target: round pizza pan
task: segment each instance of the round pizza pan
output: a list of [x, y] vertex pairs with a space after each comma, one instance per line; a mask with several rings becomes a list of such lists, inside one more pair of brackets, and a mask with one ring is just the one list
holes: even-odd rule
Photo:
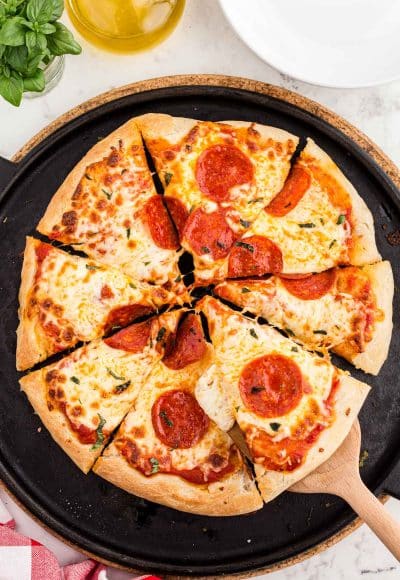
[[[208, 518], [179, 512], [132, 496], [92, 474], [84, 476], [53, 441], [19, 389], [15, 361], [15, 332], [17, 325], [18, 291], [25, 236], [32, 234], [54, 192], [68, 173], [90, 147], [130, 117], [151, 111], [211, 120], [242, 119], [281, 127], [304, 138], [310, 136], [329, 153], [359, 191], [374, 215], [378, 247], [383, 257], [392, 261], [396, 288], [400, 285], [400, 174], [395, 165], [370, 140], [344, 120], [316, 103], [287, 90], [255, 81], [225, 76], [197, 75], [153, 79], [114, 90], [85, 103], [58, 119], [36, 136], [16, 154], [12, 162], [0, 158], [0, 376], [0, 477], [4, 485], [25, 510], [62, 540], [101, 561], [134, 571], [144, 571], [179, 577], [249, 576], [279, 569], [297, 562], [328, 547], [352, 531], [359, 524], [350, 508], [336, 497], [285, 493], [255, 514], [231, 518]], [[394, 331], [389, 357], [378, 377], [371, 377], [355, 370], [338, 358], [335, 363], [374, 387], [360, 415], [363, 434], [362, 449], [369, 453], [361, 474], [368, 487], [384, 499], [389, 494], [400, 499], [400, 374], [398, 370], [400, 345], [400, 297], [396, 291], [394, 309]]]

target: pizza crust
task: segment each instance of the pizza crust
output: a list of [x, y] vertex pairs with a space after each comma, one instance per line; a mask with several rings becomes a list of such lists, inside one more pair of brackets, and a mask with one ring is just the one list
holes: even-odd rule
[[45, 392], [45, 382], [43, 376], [44, 370], [39, 370], [21, 378], [19, 382], [22, 390], [25, 392], [32, 406], [36, 412], [54, 440], [81, 470], [86, 474], [91, 468], [94, 462], [100, 454], [102, 450], [101, 446], [97, 449], [91, 451], [92, 444], [84, 444], [80, 443], [77, 437], [72, 431], [64, 414], [59, 410], [55, 408], [51, 411], [48, 409]]
[[52, 231], [53, 226], [58, 223], [61, 217], [66, 210], [70, 209], [71, 203], [71, 196], [76, 189], [87, 167], [92, 164], [97, 162], [109, 154], [111, 147], [118, 147], [118, 143], [120, 139], [129, 143], [129, 147], [136, 145], [142, 147], [142, 140], [137, 126], [133, 118], [95, 145], [87, 153], [70, 172], [51, 200], [44, 215], [37, 226], [37, 230], [44, 235], [49, 235]]
[[93, 468], [94, 472], [108, 481], [128, 492], [143, 498], [172, 508], [190, 513], [211, 516], [224, 516], [239, 515], [252, 512], [262, 508], [263, 503], [255, 485], [245, 467], [241, 470], [221, 481], [206, 485], [196, 485], [188, 482], [178, 476], [162, 473], [147, 477], [132, 467], [119, 453], [113, 442], [96, 462]]
[[377, 249], [375, 238], [374, 222], [372, 214], [364, 201], [354, 187], [337, 166], [327, 153], [324, 152], [312, 139], [308, 138], [306, 147], [303, 151], [301, 155], [305, 154], [311, 156], [320, 164], [321, 168], [335, 179], [343, 189], [345, 189], [351, 198], [352, 208], [352, 215], [354, 226], [352, 233], [353, 239], [353, 244], [350, 253], [350, 265], [360, 266], [380, 261], [381, 257]]
[[358, 354], [353, 357], [351, 362], [358, 368], [362, 369], [363, 371], [374, 375], [378, 374], [388, 355], [391, 339], [393, 326], [392, 317], [392, 306], [394, 291], [394, 282], [392, 269], [389, 261], [384, 261], [363, 268], [367, 273], [371, 281], [373, 291], [375, 295], [377, 308], [383, 312], [384, 316], [383, 321], [376, 321], [373, 337], [371, 341], [367, 343], [364, 352]]
[[47, 358], [46, 347], [46, 341], [40, 338], [37, 327], [36, 320], [30, 319], [26, 316], [26, 311], [28, 304], [29, 292], [33, 285], [37, 268], [37, 262], [35, 248], [40, 242], [30, 237], [27, 237], [23, 258], [23, 263], [21, 275], [21, 284], [19, 292], [19, 310], [18, 310], [19, 322], [17, 333], [16, 367], [19, 371], [28, 369], [37, 363]]
[[268, 471], [261, 465], [254, 464], [259, 489], [265, 502], [269, 502], [313, 471], [330, 457], [340, 446], [349, 432], [370, 390], [369, 386], [345, 374], [341, 374], [341, 386], [338, 392], [335, 405], [336, 419], [331, 426], [323, 431], [314, 446], [309, 450], [305, 463], [293, 472], [280, 472]]

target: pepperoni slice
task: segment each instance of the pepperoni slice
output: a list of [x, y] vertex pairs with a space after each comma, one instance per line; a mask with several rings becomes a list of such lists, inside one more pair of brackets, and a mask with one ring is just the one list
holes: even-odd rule
[[293, 295], [303, 300], [315, 300], [320, 298], [329, 292], [335, 283], [336, 277], [336, 271], [332, 269], [321, 273], [313, 274], [303, 279], [293, 279], [281, 278], [281, 280], [286, 289]]
[[164, 196], [164, 201], [167, 207], [171, 217], [179, 234], [179, 238], [182, 239], [183, 235], [184, 228], [189, 215], [189, 213], [186, 208], [180, 200], [169, 196]]
[[208, 428], [209, 424], [208, 418], [192, 394], [188, 392], [180, 390], [172, 390], [160, 396], [153, 405], [151, 414], [153, 427], [157, 436], [161, 442], [170, 447], [185, 449], [189, 448], [197, 444], [204, 435]]
[[141, 317], [152, 313], [155, 310], [151, 306], [138, 304], [130, 304], [123, 306], [117, 307], [111, 310], [108, 315], [106, 322], [105, 327], [107, 331], [119, 326], [123, 327], [137, 319]]
[[231, 145], [215, 145], [202, 152], [197, 161], [195, 173], [200, 190], [207, 196], [215, 201], [220, 202], [229, 198], [230, 190], [232, 187], [250, 182], [253, 178], [254, 170], [253, 166], [249, 158], [236, 147]]
[[132, 353], [137, 353], [142, 351], [148, 343], [150, 338], [152, 323], [151, 319], [141, 323], [132, 325], [120, 331], [114, 335], [104, 340], [105, 344], [112, 348], [123, 350]]
[[160, 195], [155, 195], [148, 200], [143, 209], [143, 217], [150, 231], [151, 236], [156, 245], [161, 248], [175, 250], [179, 248], [179, 243], [178, 236], [170, 219], [166, 208]]
[[191, 214], [186, 223], [183, 234], [193, 250], [198, 255], [209, 254], [215, 260], [221, 259], [226, 257], [236, 238], [235, 234], [226, 221], [223, 212], [220, 210], [210, 213], [206, 213], [203, 209], [199, 208]]
[[302, 166], [295, 165], [291, 170], [283, 188], [264, 210], [269, 214], [278, 217], [284, 216], [295, 208], [311, 185], [311, 176]]
[[39, 263], [43, 262], [48, 255], [51, 251], [52, 249], [52, 245], [41, 242], [36, 246], [35, 251], [37, 258], [37, 259]]
[[269, 354], [254, 360], [245, 367], [240, 377], [239, 386], [241, 397], [246, 407], [259, 416], [267, 418], [279, 417], [288, 413], [297, 406], [303, 396], [303, 380], [301, 372], [297, 364], [288, 357], [278, 354]]
[[169, 368], [173, 370], [178, 370], [183, 368], [190, 364], [199, 361], [203, 356], [206, 350], [206, 345], [201, 324], [198, 316], [194, 314], [189, 314], [180, 325], [174, 339], [167, 348], [167, 352], [163, 359], [163, 363]]
[[282, 254], [278, 246], [268, 238], [262, 236], [254, 235], [238, 241], [232, 249], [229, 256], [228, 276], [233, 278], [244, 277], [260, 276], [271, 273], [279, 273], [283, 267], [283, 261]]

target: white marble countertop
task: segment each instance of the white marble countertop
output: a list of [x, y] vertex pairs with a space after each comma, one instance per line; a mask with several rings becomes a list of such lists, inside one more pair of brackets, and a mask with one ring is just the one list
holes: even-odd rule
[[[281, 74], [264, 63], [247, 48], [235, 34], [226, 21], [216, 0], [187, 0], [187, 7], [182, 21], [173, 35], [163, 44], [146, 53], [126, 56], [118, 56], [101, 52], [82, 41], [84, 51], [81, 57], [67, 57], [66, 69], [58, 86], [45, 96], [30, 100], [24, 100], [20, 109], [15, 109], [0, 100], [0, 155], [10, 157], [33, 135], [58, 116], [83, 101], [112, 88], [139, 80], [166, 75], [189, 73], [217, 73], [247, 77], [287, 87], [324, 104], [350, 121], [372, 138], [395, 162], [400, 163], [400, 81], [371, 89], [347, 90], [326, 89], [304, 84]], [[325, 552], [293, 567], [268, 575], [270, 580], [337, 580], [370, 579], [391, 580], [400, 577], [400, 566], [366, 527], [362, 526], [358, 531]], [[53, 550], [62, 565], [78, 561], [84, 557], [55, 539], [34, 522], [8, 498], [5, 492], [0, 491], [0, 495], [17, 521], [18, 530], [33, 537]], [[400, 522], [400, 502], [391, 499], [385, 506]], [[111, 571], [109, 576], [114, 580], [130, 578], [129, 574]], [[0, 579], [5, 580], [16, 580], [2, 577], [0, 561]]]

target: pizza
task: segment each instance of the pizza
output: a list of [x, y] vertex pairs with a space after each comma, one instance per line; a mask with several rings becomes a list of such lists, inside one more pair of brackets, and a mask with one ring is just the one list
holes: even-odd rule
[[20, 381], [20, 385], [51, 435], [82, 471], [88, 472], [106, 444], [111, 435], [121, 422], [138, 397], [145, 382], [153, 367], [162, 356], [164, 351], [164, 342], [169, 334], [175, 331], [177, 318], [180, 314], [176, 311], [125, 328], [108, 338], [95, 340], [56, 362], [24, 376]]
[[260, 213], [241, 238], [234, 245], [222, 269], [226, 277], [233, 278], [253, 276], [260, 276], [271, 273], [298, 274], [321, 272], [340, 265], [364, 265], [377, 262], [381, 259], [376, 246], [372, 214], [357, 192], [329, 156], [316, 145], [312, 140], [308, 139], [307, 144], [294, 164], [283, 188]]
[[[328, 459], [346, 437], [370, 389], [331, 363], [331, 351], [364, 371], [376, 375], [387, 358], [392, 329], [393, 274], [389, 262], [382, 261], [376, 246], [372, 215], [350, 182], [327, 154], [311, 140], [302, 140], [282, 129], [244, 121], [202, 121], [150, 113], [130, 120], [91, 148], [56, 191], [37, 227], [42, 237], [27, 237], [20, 282], [16, 367], [25, 373], [20, 378], [21, 387], [54, 440], [85, 474], [92, 470], [100, 477], [136, 496], [190, 513], [217, 516], [239, 515], [256, 511]], [[242, 441], [231, 438], [238, 431]]]
[[113, 329], [124, 326], [137, 319], [155, 312], [164, 305], [174, 305], [179, 299], [176, 295], [162, 287], [134, 280], [119, 270], [99, 262], [74, 255], [28, 236], [26, 244], [21, 277], [19, 324], [17, 332], [17, 370], [24, 370], [29, 368], [52, 355], [75, 345], [80, 341], [87, 342], [105, 335]]
[[228, 280], [216, 286], [214, 291], [216, 295], [251, 313], [264, 318], [310, 350], [318, 351], [329, 349], [350, 361], [357, 367], [368, 373], [377, 375], [387, 357], [392, 331], [392, 305], [394, 288], [393, 273], [389, 262], [385, 261], [362, 267], [351, 266], [340, 268], [334, 268], [321, 273], [298, 277], [272, 276], [266, 279]]
[[282, 189], [290, 169], [290, 161], [296, 149], [299, 139], [283, 130], [253, 123], [231, 121], [220, 123], [173, 117], [159, 114], [148, 114], [136, 119], [147, 147], [155, 163], [159, 176], [165, 187], [165, 200], [179, 231], [182, 246], [193, 255], [196, 278], [203, 283], [212, 282], [233, 245], [242, 235], [262, 210]]
[[54, 240], [67, 244], [100, 262], [117, 267], [126, 274], [136, 279], [173, 287], [179, 285], [180, 277], [178, 262], [180, 256], [178, 235], [161, 197], [157, 194], [147, 162], [140, 134], [134, 121], [130, 121], [99, 142], [88, 152], [67, 177], [52, 199], [37, 228], [39, 232]]
[[[264, 500], [269, 501], [301, 479], [326, 460], [340, 445], [348, 433], [369, 391], [369, 387], [335, 368], [328, 360], [306, 351], [268, 325], [262, 325], [235, 312], [208, 295], [199, 302], [198, 307], [207, 317], [209, 332], [215, 351], [214, 365], [201, 377], [196, 386], [196, 395], [205, 412], [223, 428], [230, 428], [236, 420], [243, 433], [253, 459], [258, 488]], [[214, 405], [216, 397], [220, 404]], [[211, 389], [217, 392], [210, 396]]]
[[242, 457], [230, 437], [208, 418], [198, 403], [194, 395], [195, 384], [207, 368], [213, 358], [213, 347], [205, 341], [199, 316], [182, 312], [181, 319], [174, 339], [170, 344], [162, 360], [154, 367], [132, 409], [127, 416], [110, 445], [94, 466], [94, 472], [120, 487], [144, 498], [192, 513], [224, 516], [251, 512], [262, 507], [262, 501]]

